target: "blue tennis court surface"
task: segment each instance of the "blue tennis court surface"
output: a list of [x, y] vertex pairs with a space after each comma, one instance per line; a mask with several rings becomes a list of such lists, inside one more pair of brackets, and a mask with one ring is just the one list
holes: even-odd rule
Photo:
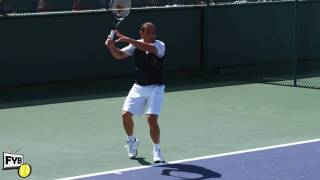
[[131, 179], [175, 180], [181, 179], [188, 180], [220, 179], [227, 180], [320, 180], [320, 139], [289, 144], [255, 149], [223, 154], [178, 161], [156, 166], [144, 166], [112, 171], [67, 178], [64, 179], [109, 180], [133, 180]]

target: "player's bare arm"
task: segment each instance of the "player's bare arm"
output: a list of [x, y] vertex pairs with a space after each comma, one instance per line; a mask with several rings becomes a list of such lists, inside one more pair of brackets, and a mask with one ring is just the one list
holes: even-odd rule
[[120, 49], [116, 47], [115, 43], [116, 42], [110, 39], [109, 37], [105, 42], [105, 44], [108, 48], [111, 53], [115, 59], [120, 60], [125, 58], [129, 56], [128, 55]]
[[134, 39], [128, 38], [130, 37], [125, 36], [118, 32], [117, 35], [120, 38], [115, 41], [116, 43], [121, 42], [125, 42], [131, 44], [138, 49], [142, 50], [143, 51], [147, 51], [151, 53], [156, 54], [158, 53], [156, 48], [152, 43], [148, 43], [143, 41], [138, 41]]

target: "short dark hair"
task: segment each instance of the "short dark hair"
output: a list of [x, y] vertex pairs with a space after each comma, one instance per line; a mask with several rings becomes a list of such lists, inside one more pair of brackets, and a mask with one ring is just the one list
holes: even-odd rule
[[141, 25], [140, 30], [140, 31], [144, 32], [144, 30], [145, 30], [147, 25], [151, 25], [155, 27], [155, 25], [151, 22], [145, 22]]

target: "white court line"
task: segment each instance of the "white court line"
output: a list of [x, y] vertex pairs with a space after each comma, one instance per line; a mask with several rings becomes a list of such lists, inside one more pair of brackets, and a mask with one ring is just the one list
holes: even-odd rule
[[226, 153], [211, 155], [193, 158], [185, 159], [181, 160], [173, 161], [163, 164], [158, 164], [147, 166], [140, 166], [128, 168], [114, 170], [89, 174], [82, 175], [57, 179], [55, 180], [75, 180], [75, 179], [91, 177], [95, 176], [111, 174], [121, 174], [124, 172], [135, 170], [142, 169], [169, 164], [173, 164], [186, 162], [199, 160], [213, 158], [228, 156], [246, 153], [260, 151], [273, 149], [291, 146], [304, 144], [308, 143], [319, 142], [320, 140], [320, 139], [314, 139], [312, 140], [311, 140], [296, 142], [278, 145], [264, 147], [251, 149], [238, 151]]

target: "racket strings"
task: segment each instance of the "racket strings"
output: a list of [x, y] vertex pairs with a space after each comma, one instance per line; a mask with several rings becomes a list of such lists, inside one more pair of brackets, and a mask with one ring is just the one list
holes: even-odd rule
[[110, 10], [116, 17], [119, 21], [123, 20], [130, 12], [131, 8], [131, 0], [112, 0], [111, 3], [110, 8], [111, 6]]

